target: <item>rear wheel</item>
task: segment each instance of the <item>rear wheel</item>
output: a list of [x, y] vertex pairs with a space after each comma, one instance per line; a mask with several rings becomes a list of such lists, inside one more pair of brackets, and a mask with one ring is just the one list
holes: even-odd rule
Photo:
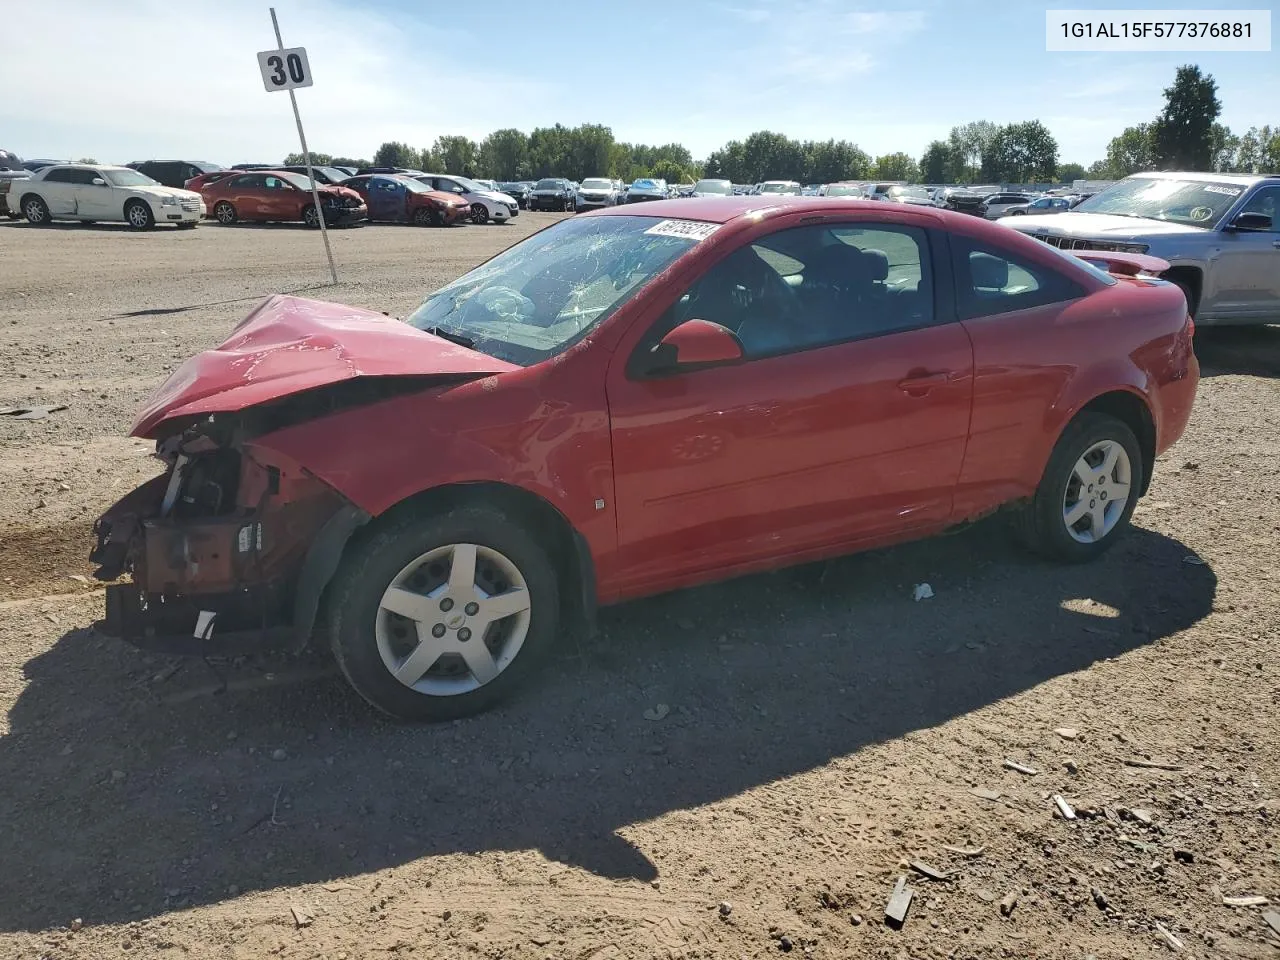
[[1143, 459], [1135, 434], [1124, 422], [1108, 414], [1084, 413], [1070, 423], [1055, 447], [1033, 499], [1023, 508], [1019, 520], [1021, 538], [1035, 551], [1062, 562], [1084, 562], [1106, 551], [1127, 528], [1143, 484]]
[[229, 225], [236, 223], [238, 219], [238, 215], [233, 205], [227, 201], [219, 201], [215, 206], [213, 212], [214, 216], [220, 224]]
[[41, 197], [33, 195], [25, 198], [22, 203], [22, 211], [29, 223], [33, 225], [48, 225], [52, 220], [47, 206]]
[[555, 566], [536, 540], [517, 522], [500, 511], [479, 505], [459, 507], [437, 515], [405, 515], [388, 522], [353, 551], [335, 578], [329, 611], [332, 649], [340, 669], [357, 692], [378, 709], [404, 720], [445, 720], [481, 712], [510, 694], [530, 676], [549, 650], [556, 634], [560, 600]]

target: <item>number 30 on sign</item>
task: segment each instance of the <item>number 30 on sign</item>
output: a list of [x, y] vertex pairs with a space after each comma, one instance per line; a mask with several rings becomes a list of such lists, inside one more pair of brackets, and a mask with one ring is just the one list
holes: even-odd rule
[[314, 85], [305, 48], [304, 47], [264, 51], [257, 54], [264, 86], [268, 92], [288, 90]]

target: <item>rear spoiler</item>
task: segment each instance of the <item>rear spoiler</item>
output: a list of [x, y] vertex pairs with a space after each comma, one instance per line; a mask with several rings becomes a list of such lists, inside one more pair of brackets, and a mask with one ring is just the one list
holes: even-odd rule
[[1170, 263], [1162, 259], [1144, 254], [1114, 251], [1088, 250], [1070, 250], [1073, 255], [1115, 275], [1122, 276], [1146, 276], [1157, 277], [1170, 268]]

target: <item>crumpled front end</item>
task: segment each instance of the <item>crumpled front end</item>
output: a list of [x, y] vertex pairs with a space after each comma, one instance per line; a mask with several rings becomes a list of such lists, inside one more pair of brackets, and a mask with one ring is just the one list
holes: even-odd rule
[[166, 462], [168, 471], [127, 494], [95, 523], [97, 543], [91, 554], [100, 580], [115, 581], [128, 574], [129, 582], [108, 585], [103, 631], [145, 648], [170, 652], [213, 654], [250, 652], [275, 647], [301, 647], [309, 638], [324, 588], [352, 531], [370, 518], [301, 467], [250, 443], [231, 417], [209, 418], [158, 443], [156, 455]]

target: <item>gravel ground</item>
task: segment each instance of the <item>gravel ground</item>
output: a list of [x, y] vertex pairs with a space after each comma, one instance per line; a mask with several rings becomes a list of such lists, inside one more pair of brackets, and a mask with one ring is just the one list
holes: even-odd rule
[[[287, 289], [402, 315], [430, 289], [556, 217], [524, 213], [512, 226], [431, 230], [377, 226], [333, 234], [342, 285], [327, 288], [319, 237], [287, 226], [135, 234], [112, 226], [40, 229], [0, 222], [0, 405], [67, 404], [43, 421], [0, 423], [0, 957], [360, 958], [393, 956], [541, 958], [761, 957], [787, 951], [815, 957], [1004, 958], [1276, 957], [1280, 942], [1265, 916], [1280, 909], [1280, 724], [1277, 720], [1280, 601], [1280, 329], [1199, 335], [1205, 378], [1188, 436], [1161, 461], [1132, 533], [1098, 564], [1064, 569], [1029, 559], [993, 523], [947, 538], [660, 597], [604, 611], [601, 636], [564, 652], [524, 697], [480, 718], [433, 728], [385, 724], [349, 693], [323, 657], [209, 663], [148, 656], [92, 632], [102, 597], [85, 581], [89, 522], [153, 468], [148, 445], [123, 438], [134, 409], [177, 361], [217, 342], [260, 296]], [[884, 923], [884, 907], [900, 875], [915, 894], [902, 930]], [[931, 583], [934, 599], [912, 602], [917, 582]], [[1244, 896], [1269, 898], [1271, 905], [1228, 905]], [[1077, 815], [1058, 815], [1055, 794]]]

